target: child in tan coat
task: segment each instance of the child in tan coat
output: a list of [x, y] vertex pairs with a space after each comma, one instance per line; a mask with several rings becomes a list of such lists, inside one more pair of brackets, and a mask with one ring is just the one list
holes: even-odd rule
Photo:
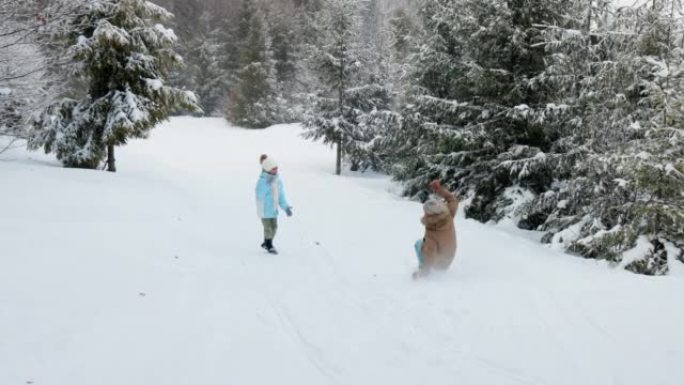
[[415, 248], [419, 263], [418, 269], [413, 274], [414, 279], [428, 275], [431, 270], [444, 270], [448, 269], [455, 256], [457, 246], [454, 222], [454, 218], [457, 210], [459, 201], [452, 193], [442, 186], [438, 179], [430, 183], [431, 190], [440, 198], [432, 197], [423, 204], [424, 216], [420, 219], [425, 228], [424, 238], [416, 242]]

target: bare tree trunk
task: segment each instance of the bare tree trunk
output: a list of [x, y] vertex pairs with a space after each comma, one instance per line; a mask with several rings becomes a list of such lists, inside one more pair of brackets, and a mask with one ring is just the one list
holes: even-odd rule
[[593, 7], [593, 0], [589, 0], [588, 3], [588, 9], [585, 29], [586, 27], [587, 34], [589, 37], [590, 43], [591, 41], [591, 34], [590, 36], [592, 19]]
[[[344, 74], [345, 64], [344, 57], [342, 54], [340, 63], [338, 77], [339, 75], [338, 96], [338, 108], [340, 119], [342, 118], [344, 109], [344, 103], [345, 81]], [[342, 137], [343, 133], [339, 132], [337, 138], [337, 145], [336, 168], [336, 175], [341, 175], [342, 149]]]
[[671, 70], [670, 66], [670, 62], [672, 46], [672, 25], [674, 22], [674, 18], [675, 0], [671, 0], [671, 5], [667, 34], [667, 55], [664, 60], [667, 68], [666, 85], [666, 91], [664, 94], [665, 100], [665, 104], [663, 108], [662, 116], [663, 122], [662, 121], [663, 126], [667, 126], [667, 117], [668, 97], [668, 93], [670, 85], [670, 74]]
[[342, 151], [342, 147], [341, 149], [342, 144], [341, 135], [337, 140], [337, 145], [336, 166], [336, 175], [341, 175], [341, 165]]
[[108, 147], [107, 171], [112, 172], [116, 172], [115, 157], [115, 146], [111, 143]]

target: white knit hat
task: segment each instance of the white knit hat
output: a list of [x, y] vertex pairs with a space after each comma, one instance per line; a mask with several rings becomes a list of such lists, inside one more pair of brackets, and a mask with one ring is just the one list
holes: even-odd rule
[[277, 163], [273, 158], [269, 157], [268, 157], [262, 161], [262, 169], [267, 172], [269, 172], [274, 169], [278, 167]]
[[431, 215], [440, 214], [448, 211], [448, 207], [441, 199], [437, 199], [431, 196], [423, 205], [423, 209], [426, 215]]

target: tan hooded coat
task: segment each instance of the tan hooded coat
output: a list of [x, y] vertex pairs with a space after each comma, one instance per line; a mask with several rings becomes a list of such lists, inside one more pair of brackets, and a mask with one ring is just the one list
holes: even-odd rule
[[444, 270], [448, 268], [455, 257], [457, 245], [454, 222], [454, 218], [458, 207], [458, 201], [453, 194], [443, 187], [435, 193], [445, 199], [448, 210], [438, 214], [425, 215], [420, 219], [425, 228], [424, 242], [421, 249], [424, 259], [424, 268], [432, 268]]

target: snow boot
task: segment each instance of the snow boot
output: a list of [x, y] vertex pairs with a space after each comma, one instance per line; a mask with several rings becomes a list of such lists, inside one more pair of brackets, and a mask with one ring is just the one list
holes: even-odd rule
[[268, 252], [272, 254], [278, 254], [277, 250], [274, 247], [271, 239], [267, 239], [262, 243], [261, 247], [265, 249]]
[[416, 280], [421, 279], [426, 277], [430, 274], [430, 270], [428, 268], [420, 267], [417, 270], [412, 273], [412, 279]]

